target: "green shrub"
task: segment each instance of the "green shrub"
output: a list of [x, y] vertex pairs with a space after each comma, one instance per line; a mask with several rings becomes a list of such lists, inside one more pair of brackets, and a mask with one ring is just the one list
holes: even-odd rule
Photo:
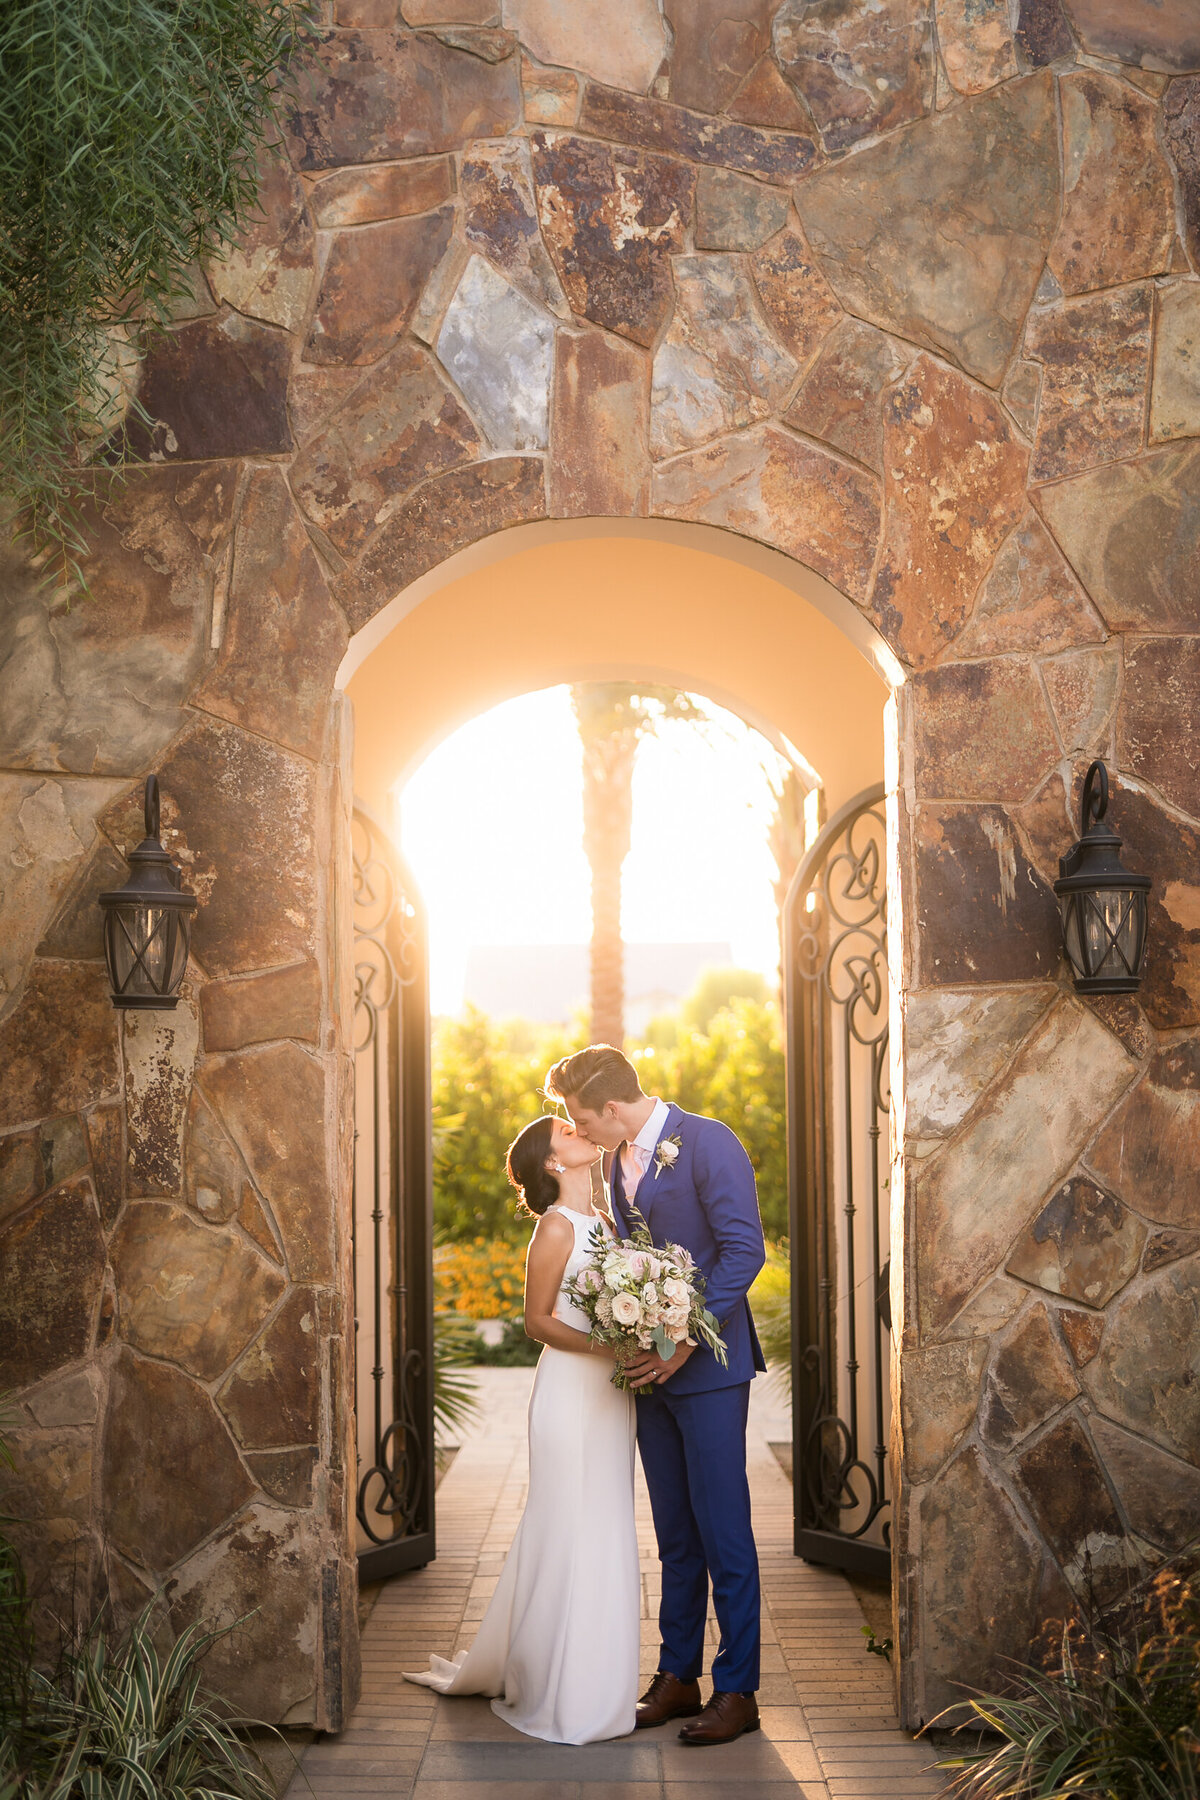
[[521, 1022], [497, 1023], [470, 1007], [463, 1018], [438, 1020], [434, 1030], [432, 1076], [435, 1129], [434, 1212], [436, 1230], [449, 1239], [480, 1238], [526, 1242], [530, 1225], [515, 1214], [516, 1197], [507, 1182], [504, 1166], [507, 1147], [519, 1130], [543, 1110], [541, 1090], [549, 1064], [586, 1041], [578, 1031], [573, 1037], [560, 1030], [536, 1030]]
[[715, 1117], [735, 1131], [746, 1147], [755, 1171], [764, 1226], [769, 1237], [780, 1238], [788, 1233], [785, 1069], [781, 1014], [777, 1003], [737, 997], [712, 1015], [704, 1031], [681, 1024], [673, 1044], [661, 1049], [649, 1045], [631, 1052], [644, 1088], [678, 1104], [688, 1111]]
[[[503, 1169], [507, 1147], [519, 1129], [541, 1110], [541, 1088], [550, 1063], [585, 1042], [583, 1030], [537, 1029], [520, 1022], [496, 1023], [471, 1008], [464, 1018], [439, 1020], [433, 1038], [433, 1091], [435, 1126], [435, 1226], [448, 1239], [504, 1240], [525, 1244], [529, 1222], [518, 1218]], [[784, 1057], [780, 1011], [774, 1002], [737, 998], [711, 1015], [706, 1031], [680, 1026], [671, 1045], [630, 1047], [645, 1089], [677, 1102], [687, 1110], [719, 1118], [740, 1136], [755, 1168], [765, 1228], [771, 1237], [783, 1237], [788, 1231]]]
[[765, 978], [761, 973], [732, 966], [721, 966], [704, 969], [678, 1012], [681, 1026], [703, 1033], [708, 1033], [717, 1014], [730, 1007], [739, 999], [749, 1000], [760, 1005], [767, 1002], [767, 986]]
[[478, 1336], [474, 1360], [478, 1366], [505, 1367], [531, 1367], [537, 1364], [543, 1345], [527, 1336], [522, 1323], [518, 1321], [506, 1321], [499, 1342], [491, 1345]]

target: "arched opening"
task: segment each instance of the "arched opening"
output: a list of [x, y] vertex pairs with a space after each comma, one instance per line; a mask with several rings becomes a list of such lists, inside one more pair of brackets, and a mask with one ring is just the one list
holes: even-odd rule
[[[872, 1042], [832, 1066], [843, 1010], [836, 979], [849, 969], [827, 864], [846, 860], [839, 833], [856, 819], [871, 846], [853, 878], [882, 919], [885, 909], [882, 804], [889, 689], [900, 677], [893, 658], [852, 604], [814, 573], [780, 554], [710, 527], [594, 522], [519, 527], [451, 558], [395, 599], [352, 641], [338, 678], [353, 708], [356, 884], [372, 862], [393, 904], [394, 957], [420, 955], [421, 899], [392, 838], [394, 792], [436, 745], [468, 720], [523, 692], [591, 680], [654, 681], [706, 695], [791, 751], [805, 786], [818, 797], [814, 820], [837, 816], [810, 862], [789, 922], [784, 953], [793, 1136], [805, 1139], [791, 1159], [793, 1242], [805, 1246], [809, 1297], [795, 1306], [795, 1343], [818, 1348], [825, 1374], [797, 1391], [794, 1449], [798, 1547], [811, 1558], [878, 1570], [888, 1559], [882, 1459], [890, 1401], [886, 1305], [876, 1307], [888, 1246], [886, 1098], [863, 1119], [852, 1090], [865, 1080], [886, 1095], [886, 942], [881, 928], [875, 944]], [[392, 971], [384, 985], [396, 1008], [389, 1024], [372, 1015], [370, 1056], [359, 1064], [356, 1236], [360, 1311], [359, 1470], [375, 1469], [358, 1514], [365, 1568], [378, 1573], [427, 1560], [433, 1545], [431, 1457], [417, 1457], [424, 1499], [387, 1474], [430, 1412], [429, 1386], [403, 1376], [429, 1357], [427, 1254], [428, 1176], [418, 1165], [429, 1131], [416, 1112], [428, 1103], [421, 1054], [427, 1002], [422, 975]], [[395, 1399], [380, 1416], [381, 1383]]]
[[490, 537], [450, 558], [402, 592], [353, 637], [336, 678], [355, 710], [355, 791], [378, 811], [386, 811], [388, 792], [440, 738], [466, 719], [514, 694], [562, 682], [624, 678], [672, 682], [704, 692], [773, 738], [781, 734], [799, 749], [833, 809], [883, 775], [886, 695], [904, 679], [893, 653], [859, 610], [820, 576], [780, 552], [714, 527], [669, 522], [589, 520], [530, 524]]

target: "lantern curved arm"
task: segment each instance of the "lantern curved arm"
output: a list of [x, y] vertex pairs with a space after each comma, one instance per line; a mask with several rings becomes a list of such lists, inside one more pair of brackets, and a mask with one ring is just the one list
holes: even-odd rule
[[144, 814], [145, 834], [147, 838], [160, 839], [160, 794], [157, 774], [152, 773], [146, 777], [144, 796]]
[[[1106, 766], [1102, 760], [1096, 759], [1090, 764], [1084, 782], [1081, 804], [1081, 824], [1085, 833], [1092, 824], [1100, 822], [1106, 816], [1109, 800], [1109, 781]], [[1097, 785], [1099, 789], [1098, 797], [1096, 791]]]

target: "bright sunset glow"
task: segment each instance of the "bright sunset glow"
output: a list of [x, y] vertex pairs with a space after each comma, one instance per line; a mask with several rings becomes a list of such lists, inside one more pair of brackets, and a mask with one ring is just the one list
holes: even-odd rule
[[[433, 751], [403, 789], [398, 803], [399, 835], [430, 911], [431, 1004], [435, 1013], [455, 1013], [461, 1006], [467, 952], [471, 945], [587, 943], [590, 933], [589, 869], [582, 847], [581, 753], [567, 687], [556, 687], [508, 701], [462, 727]], [[766, 842], [773, 806], [764, 768], [781, 769], [784, 760], [761, 735], [732, 714], [702, 699], [713, 724], [702, 729], [675, 723], [641, 745], [635, 770], [632, 850], [624, 865], [623, 928], [628, 942], [729, 941], [735, 964], [777, 975], [778, 951], [772, 860]]]

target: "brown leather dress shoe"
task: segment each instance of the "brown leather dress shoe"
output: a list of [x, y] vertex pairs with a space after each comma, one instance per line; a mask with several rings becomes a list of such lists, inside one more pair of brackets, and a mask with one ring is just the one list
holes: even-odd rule
[[694, 1718], [703, 1711], [698, 1681], [682, 1682], [670, 1671], [659, 1671], [654, 1676], [645, 1694], [638, 1700], [635, 1729], [653, 1727], [677, 1718]]
[[730, 1742], [746, 1732], [757, 1731], [761, 1725], [755, 1694], [715, 1691], [695, 1722], [682, 1727], [678, 1735], [681, 1742], [693, 1745], [710, 1745]]

